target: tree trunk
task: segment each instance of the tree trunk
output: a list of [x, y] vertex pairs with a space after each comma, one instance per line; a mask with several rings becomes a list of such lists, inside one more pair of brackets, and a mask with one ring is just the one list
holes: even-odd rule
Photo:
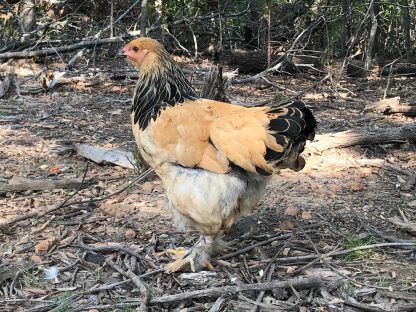
[[142, 0], [141, 6], [141, 10], [140, 27], [140, 36], [143, 37], [147, 35], [146, 31], [147, 17], [147, 0]]
[[163, 5], [162, 0], [155, 0], [155, 7], [156, 17], [155, 26], [157, 26], [157, 28], [155, 32], [155, 35], [156, 39], [163, 41], [163, 34], [161, 25], [163, 20]]
[[22, 34], [22, 42], [24, 42], [28, 41], [35, 36], [33, 35], [35, 34], [29, 34], [36, 29], [36, 23], [35, 4], [35, 0], [22, 0], [19, 5], [19, 15], [18, 20], [20, 28], [20, 30]]
[[405, 42], [406, 57], [408, 60], [411, 55], [412, 51], [411, 50], [411, 39], [410, 35], [411, 21], [411, 16], [410, 16], [408, 0], [401, 0], [403, 19], [403, 24], [402, 22]]
[[375, 9], [374, 1], [373, 0], [370, 4], [371, 8], [370, 9], [372, 20], [372, 22], [370, 32], [368, 37], [366, 53], [365, 58], [365, 63], [364, 67], [366, 71], [370, 69], [372, 65], [373, 49], [376, 38], [376, 36], [378, 24], [377, 16], [378, 12], [376, 12], [376, 7]]

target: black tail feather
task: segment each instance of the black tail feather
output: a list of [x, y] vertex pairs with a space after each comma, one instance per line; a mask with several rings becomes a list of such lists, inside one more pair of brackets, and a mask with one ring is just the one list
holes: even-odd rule
[[277, 151], [267, 148], [266, 152], [265, 159], [275, 164], [276, 167], [281, 168], [289, 168], [297, 171], [302, 169], [305, 164], [305, 160], [300, 155], [303, 151], [307, 140], [313, 140], [315, 135], [316, 125], [316, 120], [311, 111], [307, 108], [303, 102], [299, 101], [296, 101], [286, 106], [274, 109], [269, 112], [273, 118], [275, 114], [277, 118], [272, 119], [269, 125], [269, 130], [279, 145], [283, 147], [283, 151]]

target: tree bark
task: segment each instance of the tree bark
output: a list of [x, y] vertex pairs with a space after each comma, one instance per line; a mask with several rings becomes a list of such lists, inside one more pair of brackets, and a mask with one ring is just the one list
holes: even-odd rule
[[141, 4], [141, 8], [140, 27], [140, 36], [143, 37], [147, 35], [146, 27], [147, 19], [147, 0], [142, 0]]
[[35, 0], [22, 0], [19, 5], [19, 15], [18, 20], [20, 28], [22, 35], [22, 42], [28, 41], [34, 37], [33, 31], [36, 29], [36, 23], [35, 4]]
[[411, 23], [411, 18], [409, 10], [409, 5], [408, 0], [401, 0], [403, 19], [402, 26], [403, 24], [403, 30], [405, 42], [406, 57], [408, 60], [411, 55], [412, 51], [411, 50], [411, 37], [410, 33]]
[[370, 10], [371, 12], [372, 22], [370, 32], [368, 38], [366, 51], [365, 56], [365, 62], [364, 66], [365, 70], [369, 70], [370, 69], [372, 65], [373, 49], [376, 38], [378, 24], [376, 8], [373, 0], [370, 4], [371, 6]]
[[162, 26], [163, 18], [163, 5], [162, 0], [155, 0], [155, 6], [156, 18], [155, 25], [157, 28], [155, 32], [155, 35], [156, 39], [163, 41], [163, 34], [161, 24]]

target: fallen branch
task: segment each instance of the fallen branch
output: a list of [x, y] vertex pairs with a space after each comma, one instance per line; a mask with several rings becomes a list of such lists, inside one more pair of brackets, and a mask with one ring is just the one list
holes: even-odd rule
[[403, 114], [407, 116], [416, 116], [416, 105], [412, 104], [404, 103], [400, 104], [400, 97], [395, 97], [393, 98], [383, 99], [374, 103], [367, 104], [364, 110], [367, 111], [373, 111], [385, 114], [385, 115], [398, 114]]
[[[34, 191], [43, 191], [57, 189], [76, 189], [80, 184], [82, 180], [81, 178], [68, 178], [56, 180], [57, 179], [39, 179], [21, 178], [11, 179], [8, 184], [0, 184], [0, 196], [8, 192], [21, 192], [29, 190]], [[84, 181], [83, 186], [89, 185], [97, 182], [97, 179], [92, 178]]]
[[384, 128], [374, 130], [350, 131], [346, 131], [335, 133], [331, 133], [319, 135], [316, 137], [315, 141], [308, 145], [309, 148], [314, 148], [319, 151], [322, 151], [333, 148], [340, 148], [358, 145], [381, 144], [393, 143], [395, 142], [409, 140], [416, 140], [416, 125], [405, 125], [407, 126]]
[[115, 252], [115, 251], [124, 253], [142, 260], [146, 261], [144, 257], [129, 249], [121, 246], [109, 246], [95, 247], [91, 247], [87, 245], [83, 242], [83, 238], [82, 235], [79, 235], [78, 240], [79, 245], [82, 250], [90, 251], [95, 252]]
[[388, 221], [392, 223], [401, 229], [411, 233], [414, 234], [416, 234], [416, 223], [412, 222], [405, 222], [401, 220], [400, 219], [399, 217], [395, 216], [388, 219]]
[[188, 300], [189, 299], [208, 297], [219, 297], [226, 294], [234, 294], [247, 291], [265, 291], [275, 289], [289, 289], [287, 288], [303, 289], [320, 288], [323, 284], [322, 276], [313, 276], [307, 278], [299, 279], [295, 279], [284, 281], [275, 281], [252, 284], [244, 284], [233, 286], [216, 287], [199, 290], [183, 293], [153, 298], [149, 301], [149, 304], [156, 304]]

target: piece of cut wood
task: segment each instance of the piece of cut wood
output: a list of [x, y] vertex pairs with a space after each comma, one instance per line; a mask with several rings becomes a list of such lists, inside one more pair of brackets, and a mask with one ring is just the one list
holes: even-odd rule
[[403, 114], [409, 116], [416, 116], [416, 105], [407, 103], [400, 103], [400, 97], [395, 97], [391, 98], [383, 99], [382, 100], [366, 105], [365, 111], [372, 111], [382, 113], [386, 115], [397, 114]]
[[412, 222], [406, 222], [402, 221], [399, 217], [395, 216], [393, 217], [388, 219], [389, 221], [401, 229], [411, 233], [414, 234], [416, 234], [416, 223]]
[[114, 149], [95, 146], [87, 144], [74, 144], [75, 147], [78, 154], [79, 155], [86, 158], [91, 160], [98, 164], [111, 163], [118, 166], [126, 168], [133, 169], [134, 167], [131, 161], [129, 161], [133, 159], [133, 155], [131, 152]]
[[[38, 179], [24, 178], [18, 177], [10, 180], [8, 184], [0, 184], [0, 195], [9, 192], [21, 192], [29, 190], [36, 191], [41, 191], [57, 189], [76, 189], [80, 184], [82, 180], [81, 178], [54, 179]], [[84, 182], [85, 185], [92, 184], [93, 180], [85, 181]]]
[[409, 125], [397, 127], [391, 127], [372, 130], [359, 130], [347, 131], [317, 135], [315, 141], [307, 145], [310, 148], [314, 148], [319, 151], [322, 151], [333, 148], [340, 148], [358, 145], [385, 144], [408, 140], [416, 140], [416, 124], [414, 125]]

